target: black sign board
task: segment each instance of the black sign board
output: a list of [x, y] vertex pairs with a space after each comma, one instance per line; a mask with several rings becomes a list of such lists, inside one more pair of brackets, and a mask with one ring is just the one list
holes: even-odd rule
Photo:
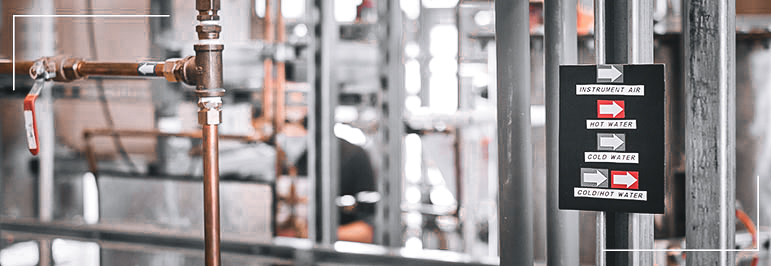
[[559, 209], [646, 213], [663, 213], [665, 189], [664, 133], [665, 117], [665, 73], [663, 64], [643, 65], [590, 65], [560, 66], [559, 141]]

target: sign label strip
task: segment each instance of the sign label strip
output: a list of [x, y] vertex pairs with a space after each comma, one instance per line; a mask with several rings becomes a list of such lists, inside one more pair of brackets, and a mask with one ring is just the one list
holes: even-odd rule
[[585, 152], [584, 157], [587, 163], [591, 162], [604, 163], [618, 163], [639, 164], [639, 153], [609, 152]]
[[580, 84], [576, 86], [576, 95], [607, 95], [630, 96], [644, 96], [645, 86], [643, 85], [615, 85], [593, 84]]
[[626, 190], [608, 189], [586, 188], [578, 187], [574, 187], [574, 197], [596, 198], [605, 199], [628, 200], [647, 201], [647, 191], [632, 191]]
[[595, 119], [586, 119], [586, 129], [637, 129], [637, 120], [635, 119], [618, 120], [618, 119], [611, 120]]

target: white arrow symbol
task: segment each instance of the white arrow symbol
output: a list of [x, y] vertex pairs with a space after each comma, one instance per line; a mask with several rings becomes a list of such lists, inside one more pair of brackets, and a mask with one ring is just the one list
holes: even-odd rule
[[637, 178], [636, 178], [628, 172], [627, 172], [623, 175], [613, 175], [613, 184], [616, 185], [624, 185], [628, 188], [632, 185], [637, 182]]
[[607, 179], [599, 170], [595, 170], [595, 173], [583, 173], [584, 177], [584, 182], [589, 183], [594, 183], [596, 187], [597, 186], [606, 181]]
[[609, 68], [598, 68], [597, 71], [598, 75], [598, 79], [607, 80], [611, 82], [615, 82], [623, 73], [620, 71], [614, 66], [609, 66]]
[[617, 136], [616, 134], [612, 134], [612, 137], [600, 137], [600, 146], [602, 147], [606, 147], [610, 148], [611, 147], [615, 150], [619, 148], [620, 146], [624, 144], [624, 141]]
[[623, 108], [617, 104], [616, 103], [615, 101], [612, 101], [612, 104], [600, 104], [599, 109], [599, 113], [603, 115], [611, 115], [615, 118], [619, 113], [623, 111]]
[[146, 63], [139, 66], [138, 71], [143, 75], [148, 75], [153, 73], [154, 71], [155, 65]]

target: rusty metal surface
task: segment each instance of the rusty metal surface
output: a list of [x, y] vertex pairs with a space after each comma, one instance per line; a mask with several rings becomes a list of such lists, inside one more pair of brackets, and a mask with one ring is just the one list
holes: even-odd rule
[[[702, 1], [685, 1], [683, 30], [685, 95], [686, 173], [686, 240], [689, 249], [734, 249], [736, 182], [736, 62], [735, 2], [728, 0], [710, 2]], [[735, 253], [724, 251], [719, 252], [697, 252], [688, 254], [685, 265], [735, 265]]]

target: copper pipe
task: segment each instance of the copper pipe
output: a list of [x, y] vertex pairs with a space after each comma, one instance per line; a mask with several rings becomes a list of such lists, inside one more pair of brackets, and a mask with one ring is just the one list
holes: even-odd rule
[[[273, 90], [274, 97], [272, 106], [275, 111], [272, 122], [274, 129], [274, 134], [280, 134], [283, 130], [285, 118], [285, 92], [284, 94], [286, 81], [285, 64], [284, 62], [276, 62], [276, 77]], [[285, 28], [283, 15], [281, 11], [282, 5], [282, 0], [277, 0], [277, 13], [276, 20], [278, 43], [282, 45], [286, 40]], [[280, 143], [276, 142], [275, 146], [277, 153], [275, 160], [277, 179], [283, 172], [283, 165], [286, 160]]]
[[[222, 105], [221, 97], [224, 96], [223, 79], [222, 52], [225, 46], [217, 42], [221, 28], [218, 22], [220, 18], [218, 14], [220, 7], [220, 0], [196, 0], [196, 8], [199, 13], [197, 17], [200, 23], [196, 27], [200, 43], [193, 45], [196, 54], [194, 59], [195, 67], [191, 74], [197, 77], [196, 82], [196, 94], [199, 98], [198, 104], [199, 108], [198, 119], [203, 128], [204, 201], [205, 262], [206, 266], [217, 266], [221, 265], [220, 252], [219, 182], [219, 166], [218, 133], [217, 129], [222, 119], [221, 109]], [[183, 73], [188, 74], [188, 64], [184, 64]]]
[[[262, 1], [266, 2], [265, 6], [264, 27], [264, 40], [269, 43], [272, 43], [274, 40], [274, 31], [273, 18], [271, 14], [272, 8], [272, 0], [262, 0]], [[261, 1], [261, 0], [257, 0], [257, 1]]]
[[[137, 77], [141, 76], [150, 77], [164, 77], [164, 62], [133, 62], [129, 63], [121, 62], [89, 62], [82, 59], [60, 56], [54, 57], [44, 57], [39, 59], [55, 64], [56, 68], [56, 77], [52, 80], [69, 82], [91, 76], [132, 76]], [[34, 61], [16, 61], [15, 74], [29, 74]], [[0, 63], [0, 73], [4, 73], [8, 74], [12, 73], [13, 65], [11, 61], [3, 60]]]
[[147, 67], [152, 69], [152, 72], [146, 71], [144, 72], [148, 74], [143, 74], [139, 72], [140, 67], [140, 63], [124, 63], [102, 62], [91, 62], [81, 61], [81, 64], [76, 65], [76, 69], [82, 76], [156, 76], [163, 77], [164, 62], [144, 62], [152, 65]]
[[263, 66], [264, 71], [263, 94], [263, 116], [265, 120], [272, 123], [274, 115], [274, 105], [273, 107], [274, 102], [273, 83], [272, 74], [273, 63], [272, 59], [264, 59]]
[[[274, 104], [275, 108], [275, 116], [274, 120], [275, 128], [275, 132], [277, 133], [281, 132], [284, 126], [285, 118], [285, 97], [286, 75], [285, 62], [277, 62], [276, 67], [275, 96], [275, 100]], [[277, 30], [278, 43], [282, 44], [286, 42], [286, 32], [284, 18], [281, 12], [282, 0], [278, 0]]]
[[32, 61], [16, 61], [15, 72], [13, 70], [13, 65], [11, 60], [0, 60], [0, 73], [7, 74], [14, 73], [18, 75], [29, 75], [29, 70], [34, 62]]
[[[275, 132], [275, 123], [273, 123], [274, 115], [274, 94], [273, 87], [274, 89], [273, 72], [273, 60], [270, 58], [266, 58], [263, 63], [264, 74], [263, 91], [263, 116], [265, 121], [270, 123], [273, 127], [271, 131]], [[264, 27], [264, 42], [268, 45], [274, 44], [274, 29], [272, 12], [272, 0], [262, 0], [266, 2], [265, 6]]]
[[97, 160], [95, 154], [93, 147], [90, 142], [88, 136], [84, 134], [84, 138], [86, 139], [86, 157], [89, 169], [90, 172], [97, 178], [99, 177], [98, 172]]
[[204, 147], [203, 151], [204, 181], [204, 195], [205, 247], [205, 257], [206, 265], [220, 265], [220, 232], [219, 197], [219, 177], [218, 152], [217, 125], [203, 125], [203, 141]]

